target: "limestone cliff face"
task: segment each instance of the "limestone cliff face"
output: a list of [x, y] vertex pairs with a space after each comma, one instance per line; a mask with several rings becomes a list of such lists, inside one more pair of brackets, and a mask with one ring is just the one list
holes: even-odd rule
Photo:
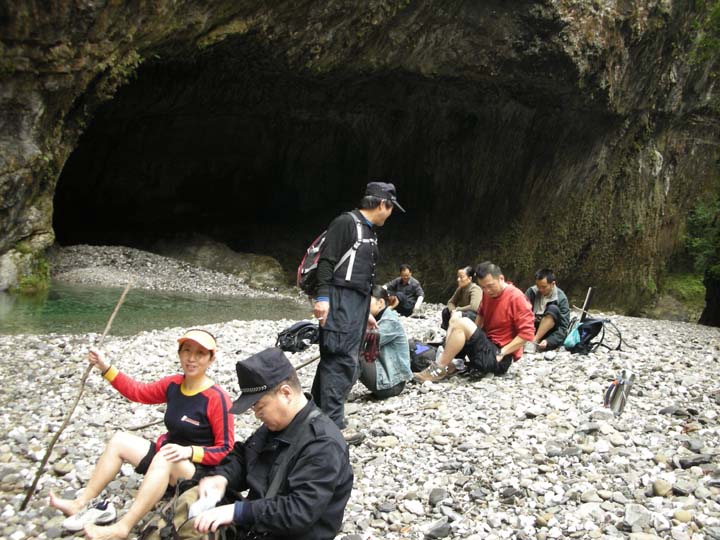
[[[660, 1], [379, 1], [213, 2], [199, 7], [196, 2], [54, 2], [49, 9], [44, 3], [19, 0], [0, 13], [0, 123], [0, 289], [30, 270], [36, 255], [53, 242], [54, 230], [74, 241], [124, 240], [171, 232], [253, 231], [270, 216], [284, 229], [317, 228], [344, 206], [353, 205], [369, 177], [395, 180], [408, 215], [394, 220], [383, 234], [387, 262], [411, 256], [431, 284], [451, 281], [446, 269], [491, 257], [502, 265], [509, 276], [527, 279], [538, 266], [553, 266], [571, 291], [591, 284], [604, 290], [604, 303], [635, 308], [652, 295], [657, 274], [676, 247], [686, 213], [716, 173], [718, 126], [709, 65], [689, 62], [698, 8], [686, 2]], [[434, 245], [433, 253], [423, 258], [421, 245]]]

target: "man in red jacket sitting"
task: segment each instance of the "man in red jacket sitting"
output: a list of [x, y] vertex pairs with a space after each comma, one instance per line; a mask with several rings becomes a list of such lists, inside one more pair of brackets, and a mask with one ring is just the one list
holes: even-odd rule
[[534, 339], [534, 318], [531, 306], [523, 292], [505, 280], [500, 267], [487, 260], [476, 267], [476, 279], [483, 292], [483, 297], [474, 323], [468, 319], [455, 315], [451, 318], [444, 349], [437, 363], [415, 375], [415, 380], [421, 382], [442, 380], [458, 371], [458, 366], [454, 365], [453, 358], [467, 359], [460, 363], [460, 371], [466, 368], [483, 373], [504, 374], [513, 362], [521, 357], [525, 342]]

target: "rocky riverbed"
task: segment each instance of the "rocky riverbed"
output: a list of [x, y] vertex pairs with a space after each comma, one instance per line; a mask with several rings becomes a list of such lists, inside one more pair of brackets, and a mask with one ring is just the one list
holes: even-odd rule
[[[177, 259], [123, 246], [102, 246], [76, 245], [67, 247], [54, 247], [49, 254], [49, 260], [52, 270], [52, 277], [57, 281], [76, 284], [115, 287], [131, 282], [134, 288], [153, 290], [256, 297], [269, 296], [295, 296], [284, 284], [278, 283], [270, 290], [251, 288], [244, 279], [234, 275], [190, 264]], [[269, 280], [256, 277], [256, 281], [264, 282]]]
[[[552, 359], [528, 354], [505, 375], [472, 380], [459, 376], [442, 383], [410, 384], [401, 396], [375, 402], [360, 384], [354, 388], [347, 410], [350, 423], [368, 436], [363, 443], [350, 449], [356, 480], [340, 537], [348, 540], [445, 538], [490, 539], [627, 538], [720, 539], [720, 383], [720, 330], [690, 324], [611, 316], [626, 341], [621, 351], [602, 350], [581, 358], [561, 351]], [[85, 394], [57, 445], [27, 511], [17, 509], [53, 434], [59, 427], [79, 387], [88, 345], [98, 342], [98, 334], [52, 335], [1, 336], [0, 393], [3, 406], [0, 424], [0, 540], [62, 537], [58, 512], [46, 506], [50, 489], [69, 496], [84, 485], [106, 441], [115, 430], [139, 427], [162, 418], [162, 408], [126, 402], [96, 372], [90, 375]], [[109, 336], [102, 347], [117, 366], [138, 379], [150, 380], [178, 369], [175, 341], [183, 328], [146, 332], [123, 338]], [[278, 321], [234, 321], [205, 327], [217, 336], [221, 352], [211, 375], [234, 396], [238, 393], [234, 362], [273, 344], [277, 333], [293, 321]], [[637, 377], [624, 412], [618, 419], [602, 406], [603, 392], [622, 368], [632, 368]], [[105, 493], [121, 508], [128, 506], [141, 480], [127, 465]], [[427, 306], [421, 318], [403, 319], [409, 336], [420, 337], [439, 324], [439, 306]], [[236, 437], [241, 440], [254, 430], [258, 422], [248, 413], [236, 419]], [[315, 367], [313, 363], [299, 372], [304, 386], [309, 389]], [[155, 424], [136, 431], [152, 440], [163, 430]], [[315, 347], [290, 359], [296, 364], [317, 354]], [[182, 279], [186, 286], [204, 288], [188, 272]], [[618, 339], [612, 334], [606, 341], [614, 346]]]

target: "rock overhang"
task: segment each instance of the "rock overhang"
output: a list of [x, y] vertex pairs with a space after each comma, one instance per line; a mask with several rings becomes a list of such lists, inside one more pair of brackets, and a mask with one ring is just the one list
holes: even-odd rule
[[[560, 271], [594, 275], [586, 252], [625, 254], [657, 271], [668, 249], [657, 250], [657, 238], [673, 237], [653, 215], [682, 212], [676, 201], [692, 196], [693, 189], [679, 181], [680, 189], [643, 203], [644, 212], [625, 212], [619, 192], [643, 196], [642, 186], [666, 180], [668, 174], [705, 168], [683, 162], [668, 125], [686, 125], [685, 114], [699, 105], [692, 96], [703, 80], [667, 52], [687, 50], [688, 39], [681, 34], [692, 18], [671, 3], [650, 1], [629, 9], [610, 3], [555, 2], [420, 3], [380, 1], [363, 4], [307, 2], [281, 8], [254, 2], [197, 7], [183, 2], [160, 2], [136, 14], [117, 6], [56, 7], [55, 22], [38, 17], [28, 40], [29, 18], [5, 47], [34, 53], [5, 56], [24, 60], [24, 73], [36, 76], [42, 103], [38, 132], [19, 138], [36, 146], [57, 171], [64, 167], [58, 188], [60, 196], [65, 186], [85, 198], [86, 184], [66, 180], [85, 144], [79, 135], [108, 130], [103, 118], [133, 127], [129, 115], [160, 114], [160, 103], [184, 98], [185, 109], [198, 106], [177, 88], [157, 83], [172, 70], [182, 78], [202, 63], [216, 64], [210, 82], [196, 81], [183, 88], [242, 118], [250, 130], [269, 120], [277, 125], [256, 130], [257, 140], [247, 137], [243, 159], [257, 163], [243, 185], [232, 162], [217, 168], [218, 186], [243, 186], [220, 192], [219, 200], [238, 200], [252, 183], [264, 198], [298, 184], [283, 200], [260, 198], [281, 209], [292, 203], [316, 214], [318, 209], [353, 204], [355, 197], [346, 195], [373, 175], [393, 176], [423, 217], [408, 225], [432, 236], [426, 215], [453, 215], [453, 230], [438, 231], [440, 236], [479, 227], [490, 242], [466, 242], [456, 250], [463, 258], [482, 253], [505, 258], [516, 273], [526, 273], [543, 255], [542, 250], [514, 240], [518, 232], [536, 230], [549, 217], [532, 202], [549, 195], [568, 199], [571, 209], [560, 221], [564, 240], [573, 246], [551, 256]], [[34, 164], [30, 167], [30, 193], [17, 189], [19, 175], [5, 174], [6, 188], [26, 201], [54, 195], [55, 184]], [[222, 94], [234, 89], [232, 76], [248, 69], [257, 88], [239, 93], [246, 101], [242, 105]], [[652, 151], [664, 155], [662, 171], [634, 173], [634, 163]], [[598, 194], [598, 210], [569, 199], [579, 184]], [[121, 187], [132, 188], [139, 175], [115, 167]], [[306, 196], [308, 180], [318, 179], [325, 184], [321, 198]], [[172, 170], [173, 162], [146, 168], [146, 179]], [[137, 88], [149, 88], [156, 101], [127, 98]], [[525, 259], [511, 255], [520, 245], [530, 253]], [[220, 123], [207, 126], [207, 133], [221, 135]], [[301, 170], [300, 180], [290, 181], [289, 170]], [[20, 201], [13, 215], [28, 215]], [[18, 240], [16, 233], [5, 238], [6, 247]], [[585, 240], [600, 234], [603, 246]], [[17, 146], [14, 152], [22, 159], [28, 155]], [[168, 135], [176, 137], [181, 120]], [[146, 214], [141, 203], [133, 214]]]

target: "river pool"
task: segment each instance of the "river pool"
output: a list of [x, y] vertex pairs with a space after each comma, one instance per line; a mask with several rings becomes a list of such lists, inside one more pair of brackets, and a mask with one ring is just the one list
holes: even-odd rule
[[[115, 335], [130, 335], [145, 330], [160, 329], [168, 327], [186, 327], [223, 322], [231, 320], [282, 319], [299, 320], [311, 317], [312, 310], [309, 304], [302, 304], [289, 299], [267, 298], [251, 298], [232, 296], [217, 296], [171, 292], [161, 292], [131, 289], [110, 330]], [[122, 292], [122, 288], [94, 287], [52, 283], [48, 293], [37, 297], [29, 297], [0, 293], [0, 334], [33, 334], [102, 332]]]

